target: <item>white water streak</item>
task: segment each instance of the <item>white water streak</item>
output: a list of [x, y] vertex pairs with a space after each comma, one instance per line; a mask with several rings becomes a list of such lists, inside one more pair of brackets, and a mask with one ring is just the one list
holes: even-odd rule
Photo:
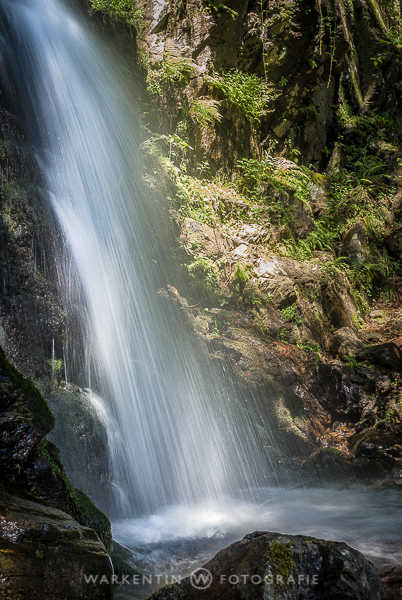
[[[75, 265], [85, 296], [88, 314], [87, 341], [97, 365], [95, 382], [87, 382], [104, 398], [117, 429], [109, 430], [116, 488], [124, 490], [125, 506], [120, 506], [121, 515], [151, 511], [172, 502], [185, 502], [219, 497], [223, 494], [240, 493], [240, 487], [253, 485], [258, 470], [256, 456], [263, 453], [250, 426], [250, 415], [243, 410], [237, 389], [187, 341], [183, 323], [173, 309], [157, 298], [154, 280], [164, 281], [165, 249], [158, 248], [156, 274], [152, 272], [153, 233], [158, 217], [146, 204], [147, 200], [140, 191], [138, 121], [132, 104], [136, 91], [121, 82], [121, 65], [66, 3], [59, 0], [2, 0], [1, 4], [7, 12], [18, 51], [8, 51], [20, 96], [26, 95], [26, 121], [36, 123], [35, 151], [45, 179], [49, 195], [72, 257], [59, 279], [66, 281], [71, 264]], [[264, 478], [266, 465], [263, 459], [259, 466], [260, 476]]]

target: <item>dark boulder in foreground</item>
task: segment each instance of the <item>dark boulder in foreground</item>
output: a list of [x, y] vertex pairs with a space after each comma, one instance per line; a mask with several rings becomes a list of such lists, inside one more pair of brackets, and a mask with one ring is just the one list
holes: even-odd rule
[[305, 536], [296, 536], [265, 532], [254, 532], [217, 553], [206, 565], [182, 581], [163, 588], [151, 596], [151, 600], [216, 600], [301, 600], [379, 600], [381, 583], [376, 568], [360, 553], [341, 542], [332, 542]]
[[[108, 600], [112, 598], [111, 580], [112, 570], [110, 559], [103, 545], [93, 530], [79, 524], [64, 512], [44, 505], [38, 502], [15, 496], [0, 490], [0, 574], [1, 588], [0, 597], [15, 600], [29, 599], [52, 600], [59, 598], [70, 600], [81, 598], [89, 600]], [[96, 578], [96, 583], [91, 579], [91, 575]], [[100, 581], [103, 575], [105, 583]]]

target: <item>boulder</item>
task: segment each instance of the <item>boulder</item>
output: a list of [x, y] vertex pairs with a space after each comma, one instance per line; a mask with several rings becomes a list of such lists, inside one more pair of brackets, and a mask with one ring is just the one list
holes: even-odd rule
[[334, 333], [330, 343], [330, 350], [333, 355], [337, 356], [343, 360], [348, 356], [356, 356], [356, 354], [366, 348], [366, 346], [363, 342], [359, 340], [351, 328], [347, 327], [343, 327]]
[[331, 353], [343, 360], [349, 356], [355, 357], [359, 361], [366, 361], [378, 367], [402, 373], [402, 351], [397, 345], [391, 342], [368, 346], [357, 337], [351, 328], [343, 327], [336, 332], [331, 339], [330, 348]]
[[110, 487], [109, 482], [113, 479], [110, 470], [107, 435], [104, 422], [107, 417], [101, 399], [89, 390], [85, 391], [69, 383], [64, 389], [54, 386], [50, 390], [46, 390], [46, 397], [56, 420], [55, 427], [46, 438], [52, 442], [58, 447], [63, 465], [74, 486], [80, 489], [87, 494], [97, 490], [96, 502], [104, 511], [110, 503]]
[[266, 257], [258, 258], [254, 271], [258, 278], [258, 286], [262, 293], [266, 295], [270, 303], [274, 308], [279, 309], [285, 308], [295, 303], [297, 299], [297, 289], [293, 280], [288, 276], [287, 272], [283, 269], [278, 260]]
[[341, 251], [341, 255], [348, 257], [348, 262], [353, 266], [363, 265], [369, 257], [370, 252], [368, 236], [366, 226], [358, 220], [349, 230], [345, 235], [342, 241]]
[[260, 289], [269, 299], [271, 305], [279, 310], [293, 305], [297, 299], [297, 292], [293, 281], [288, 278], [282, 277], [275, 277], [270, 279], [266, 279], [260, 278], [258, 281], [258, 285]]
[[222, 236], [217, 229], [212, 228], [205, 224], [190, 218], [185, 218], [181, 228], [182, 237], [191, 250], [200, 251], [201, 249], [204, 254], [209, 257], [216, 256], [220, 256], [230, 249], [230, 243], [225, 239]]
[[[31, 500], [15, 496], [0, 490], [0, 574], [2, 589], [1, 597], [16, 600], [53, 600], [58, 597], [67, 600], [75, 600], [82, 597], [88, 600], [112, 600], [112, 578], [113, 572], [109, 556], [93, 529], [81, 526], [66, 513]], [[87, 580], [90, 576], [94, 576], [96, 583]]]
[[380, 588], [381, 584], [376, 568], [362, 554], [341, 542], [333, 542], [305, 536], [296, 536], [265, 532], [255, 532], [247, 535], [241, 540], [222, 550], [205, 565], [180, 582], [163, 588], [151, 596], [150, 600], [175, 600], [179, 598], [190, 600], [201, 598], [205, 600], [259, 600], [299, 600], [303, 598], [314, 600], [380, 600]]
[[31, 495], [55, 508], [69, 513], [83, 525], [94, 528], [109, 552], [112, 545], [110, 521], [91, 501], [84, 493], [74, 487], [65, 472], [57, 447], [50, 442], [43, 439], [50, 431], [54, 425], [55, 420], [47, 402], [38, 389], [32, 382], [24, 377], [8, 362], [2, 349], [0, 347], [0, 426], [2, 430], [0, 441], [0, 484], [29, 491]]
[[379, 367], [402, 373], [402, 351], [397, 345], [392, 342], [388, 342], [382, 344], [371, 346], [358, 351], [357, 356], [360, 360], [365, 360]]

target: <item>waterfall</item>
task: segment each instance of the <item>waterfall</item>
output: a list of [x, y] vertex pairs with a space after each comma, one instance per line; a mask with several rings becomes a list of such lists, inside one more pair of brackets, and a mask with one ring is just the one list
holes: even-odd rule
[[0, 0], [3, 23], [1, 42], [1, 75], [24, 123], [27, 142], [33, 149], [42, 177], [47, 199], [58, 222], [67, 252], [57, 263], [60, 287], [73, 298], [82, 293], [84, 331], [69, 331], [68, 347], [74, 347], [74, 338], [85, 339], [85, 357], [67, 364], [69, 381], [77, 380], [79, 370], [82, 387], [90, 387], [105, 406], [115, 490], [114, 512], [122, 516], [142, 515], [172, 504], [239, 496], [270, 477], [270, 465], [255, 426], [260, 417], [256, 399], [240, 390], [220, 363], [214, 363], [198, 342], [189, 335], [179, 310], [157, 294], [158, 287], [171, 283], [173, 270], [167, 250], [163, 224], [159, 223], [163, 210], [150, 200], [141, 184], [141, 156], [135, 85], [125, 82], [125, 65], [95, 33], [74, 4], [61, 0]]

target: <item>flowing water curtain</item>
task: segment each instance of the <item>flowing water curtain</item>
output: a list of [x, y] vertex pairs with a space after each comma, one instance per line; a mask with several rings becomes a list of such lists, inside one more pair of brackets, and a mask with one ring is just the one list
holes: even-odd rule
[[[58, 264], [61, 282], [71, 281], [66, 272], [74, 269], [85, 299], [86, 311], [86, 346], [90, 348], [91, 380], [87, 382], [104, 401], [110, 416], [109, 442], [114, 468], [114, 486], [117, 491], [115, 512], [126, 515], [153, 511], [168, 504], [237, 495], [265, 480], [269, 465], [254, 423], [259, 412], [253, 397], [235, 385], [218, 364], [214, 365], [203, 350], [188, 337], [179, 313], [174, 307], [162, 302], [156, 293], [159, 283], [166, 284], [165, 241], [158, 225], [159, 215], [152, 207], [140, 185], [139, 124], [133, 100], [135, 93], [122, 79], [122, 64], [84, 22], [84, 18], [61, 0], [0, 0], [10, 24], [7, 55], [9, 79], [23, 110], [29, 136], [46, 183], [47, 195], [65, 237], [70, 257], [66, 264]], [[75, 331], [69, 331], [70, 345], [74, 345]], [[152, 259], [156, 244], [157, 265]]]

